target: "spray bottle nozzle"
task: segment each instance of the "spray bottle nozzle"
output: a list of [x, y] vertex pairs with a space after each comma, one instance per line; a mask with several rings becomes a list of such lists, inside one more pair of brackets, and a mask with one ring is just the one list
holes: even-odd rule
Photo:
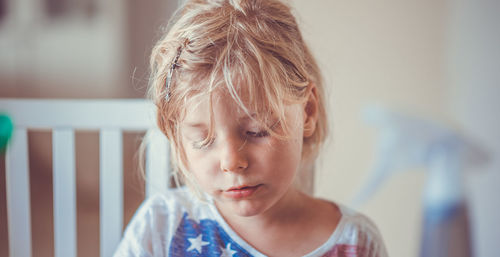
[[[433, 198], [426, 195], [433, 195], [437, 192], [426, 192], [434, 188], [438, 188], [446, 190], [461, 188], [461, 170], [486, 162], [488, 158], [485, 151], [468, 139], [441, 124], [420, 118], [393, 111], [377, 106], [364, 108], [363, 117], [365, 121], [379, 129], [379, 135], [376, 150], [377, 159], [364, 185], [351, 203], [357, 207], [366, 201], [369, 197], [375, 193], [382, 183], [396, 173], [403, 172], [412, 168], [423, 167], [433, 175], [429, 175], [428, 185], [425, 190], [426, 198]], [[447, 180], [447, 187], [443, 184]], [[461, 194], [455, 191], [454, 195]], [[447, 172], [441, 171], [443, 168]]]

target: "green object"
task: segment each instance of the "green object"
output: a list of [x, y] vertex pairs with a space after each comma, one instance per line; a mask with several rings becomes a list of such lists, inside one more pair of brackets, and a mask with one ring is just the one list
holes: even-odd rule
[[8, 142], [12, 135], [13, 129], [13, 125], [12, 121], [8, 116], [4, 114], [0, 114], [0, 152], [4, 152], [7, 146]]

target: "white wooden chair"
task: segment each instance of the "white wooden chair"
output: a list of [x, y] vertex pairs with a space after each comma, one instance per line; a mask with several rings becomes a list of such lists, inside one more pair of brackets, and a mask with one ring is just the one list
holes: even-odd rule
[[46, 100], [24, 99], [0, 99], [0, 112], [7, 113], [13, 120], [15, 129], [6, 153], [6, 177], [9, 251], [10, 257], [32, 257], [31, 236], [28, 149], [27, 130], [48, 129], [52, 130], [53, 160], [54, 245], [55, 257], [77, 257], [76, 222], [76, 202], [74, 132], [80, 129], [99, 131], [100, 145], [100, 257], [111, 257], [122, 235], [123, 219], [122, 131], [148, 131], [147, 137], [152, 137], [146, 151], [146, 171], [147, 181], [156, 181], [154, 185], [148, 182], [146, 186], [146, 197], [157, 191], [167, 188], [169, 178], [168, 145], [166, 139], [156, 127], [153, 104], [143, 99], [113, 100]]

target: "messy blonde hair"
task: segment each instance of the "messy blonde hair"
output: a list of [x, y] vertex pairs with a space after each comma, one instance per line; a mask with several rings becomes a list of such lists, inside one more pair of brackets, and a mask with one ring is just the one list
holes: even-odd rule
[[[285, 120], [285, 105], [292, 103], [306, 102], [313, 84], [317, 87], [318, 117], [315, 131], [312, 136], [304, 139], [303, 156], [314, 159], [327, 134], [327, 122], [324, 104], [322, 78], [317, 64], [303, 39], [296, 21], [289, 6], [279, 0], [188, 0], [174, 15], [169, 24], [168, 31], [154, 46], [151, 56], [151, 71], [149, 95], [157, 107], [157, 124], [170, 141], [174, 174], [179, 176], [181, 181], [189, 185], [195, 183], [188, 172], [185, 153], [181, 141], [179, 128], [187, 105], [194, 99], [211, 98], [215, 92], [226, 92], [248, 114], [251, 109], [261, 114], [270, 114], [279, 120], [283, 135], [275, 133], [271, 136], [286, 136], [287, 120]], [[269, 115], [254, 117], [264, 124]]]

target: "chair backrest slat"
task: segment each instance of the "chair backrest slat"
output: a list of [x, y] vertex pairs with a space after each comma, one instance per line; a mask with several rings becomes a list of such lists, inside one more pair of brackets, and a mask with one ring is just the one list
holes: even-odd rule
[[165, 191], [169, 186], [170, 169], [169, 164], [170, 155], [169, 151], [168, 142], [163, 134], [157, 129], [153, 129], [148, 132], [146, 136], [148, 141], [146, 152], [146, 178], [147, 182], [146, 191], [146, 198], [157, 193], [161, 193]]
[[9, 253], [11, 257], [31, 257], [32, 252], [31, 243], [31, 221], [29, 176], [28, 155], [28, 145], [27, 130], [22, 128], [14, 131], [11, 143], [6, 153], [6, 186], [8, 223], [9, 245]]
[[54, 209], [54, 243], [55, 257], [76, 257], [77, 253], [76, 210], [76, 184], [75, 161], [75, 144], [74, 131], [71, 129], [54, 129], [52, 134], [53, 150], [53, 187]]
[[100, 131], [100, 241], [100, 257], [106, 257], [111, 256], [118, 245], [121, 238], [123, 223], [123, 191], [122, 156], [123, 152], [122, 145], [122, 132], [118, 129], [104, 129]]

